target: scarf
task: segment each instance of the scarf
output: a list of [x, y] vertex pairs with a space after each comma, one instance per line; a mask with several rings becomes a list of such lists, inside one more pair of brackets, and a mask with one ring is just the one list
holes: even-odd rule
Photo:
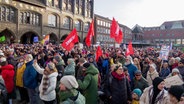
[[149, 90], [149, 99], [150, 97], [149, 101], [151, 104], [155, 104], [160, 100], [162, 99], [164, 94], [164, 90], [160, 91], [154, 91], [154, 90], [152, 86]]
[[120, 75], [115, 72], [112, 72], [112, 76], [117, 79], [120, 80], [122, 80], [125, 76], [123, 72], [121, 75]]
[[43, 95], [45, 91], [46, 92], [49, 86], [49, 80], [48, 75], [44, 75], [43, 78], [43, 83], [42, 84], [43, 88], [42, 86], [43, 93]]

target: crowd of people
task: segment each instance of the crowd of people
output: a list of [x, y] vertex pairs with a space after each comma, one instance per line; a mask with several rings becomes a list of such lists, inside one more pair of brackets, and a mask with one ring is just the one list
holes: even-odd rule
[[82, 49], [76, 45], [71, 51], [67, 51], [59, 45], [48, 44], [44, 46], [40, 44], [13, 44], [9, 45], [5, 44], [0, 46], [0, 104], [13, 104], [15, 99], [17, 101], [17, 94], [21, 95], [19, 100], [18, 98], [18, 104], [40, 104], [40, 102], [46, 104], [184, 104], [184, 85], [173, 85], [167, 89], [165, 85], [165, 79], [177, 76], [183, 81], [184, 79], [184, 53], [179, 50], [171, 50], [167, 60], [162, 60], [159, 56], [159, 49], [153, 48], [134, 48], [134, 54], [128, 56], [124, 55], [126, 50], [120, 47], [119, 48], [105, 47], [102, 48], [103, 52], [99, 59], [96, 61], [96, 47], [84, 48]]

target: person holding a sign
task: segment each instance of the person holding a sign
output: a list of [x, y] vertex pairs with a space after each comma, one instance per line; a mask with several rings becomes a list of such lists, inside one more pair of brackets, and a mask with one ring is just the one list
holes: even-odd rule
[[153, 85], [152, 85], [144, 90], [144, 91], [140, 99], [140, 104], [171, 104], [168, 94], [168, 92], [164, 89], [165, 85], [165, 84], [164, 80], [160, 77], [156, 77], [153, 81]]

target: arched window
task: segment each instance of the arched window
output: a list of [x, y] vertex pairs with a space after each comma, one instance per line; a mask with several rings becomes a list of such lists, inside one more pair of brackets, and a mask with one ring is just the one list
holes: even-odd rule
[[51, 14], [49, 14], [48, 17], [48, 26], [56, 27], [57, 21], [57, 19], [55, 15]]
[[87, 32], [89, 28], [90, 24], [91, 23], [85, 23], [84, 26], [84, 31]]
[[77, 20], [75, 22], [75, 28], [78, 30], [76, 31], [81, 31], [81, 21]]
[[63, 27], [67, 29], [70, 29], [71, 21], [72, 20], [68, 17], [65, 17], [63, 20]]
[[0, 4], [0, 21], [4, 21], [15, 22], [15, 9], [11, 8], [13, 7], [5, 6], [1, 6]]
[[40, 15], [38, 13], [30, 12], [21, 12], [20, 15], [20, 23], [23, 24], [37, 25], [40, 25]]

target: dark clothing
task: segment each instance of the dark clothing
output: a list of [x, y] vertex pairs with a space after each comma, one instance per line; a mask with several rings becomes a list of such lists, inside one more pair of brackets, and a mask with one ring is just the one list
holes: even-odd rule
[[160, 71], [159, 76], [163, 78], [164, 80], [170, 73], [170, 69], [168, 68], [166, 69], [162, 68], [161, 73]]
[[[131, 100], [131, 91], [129, 83], [126, 77], [125, 76], [122, 78], [115, 78], [111, 73], [108, 79], [105, 84], [105, 93], [108, 99], [109, 98], [111, 97], [109, 96], [113, 97], [110, 99], [109, 100], [110, 104], [127, 104], [127, 101], [130, 100]], [[111, 77], [112, 79], [109, 78]], [[112, 81], [110, 81], [111, 79]], [[109, 83], [111, 82], [111, 84]]]
[[35, 89], [38, 85], [37, 78], [37, 73], [34, 67], [33, 66], [33, 60], [27, 63], [26, 64], [26, 68], [23, 75], [23, 80], [24, 86], [31, 89]]
[[148, 83], [144, 77], [143, 76], [140, 80], [136, 80], [134, 77], [133, 81], [133, 85], [132, 90], [138, 88], [143, 92], [145, 88], [149, 86]]
[[64, 68], [63, 64], [65, 64], [61, 62], [63, 61], [60, 61], [57, 65], [56, 63], [56, 68], [58, 72], [57, 81], [60, 81], [61, 77], [63, 76]]
[[53, 101], [44, 101], [43, 100], [44, 104], [55, 104], [55, 100], [51, 100]]
[[183, 80], [184, 80], [184, 66], [180, 67], [177, 67], [181, 75]]

